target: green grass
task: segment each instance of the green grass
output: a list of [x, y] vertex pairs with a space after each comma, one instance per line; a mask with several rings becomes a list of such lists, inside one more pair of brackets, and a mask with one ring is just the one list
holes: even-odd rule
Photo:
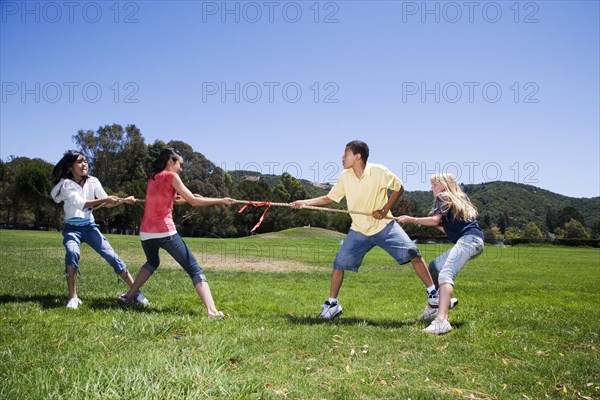
[[[425, 325], [418, 320], [425, 304], [424, 289], [409, 265], [398, 267], [388, 255], [376, 248], [368, 254], [359, 274], [347, 274], [340, 296], [345, 312], [337, 321], [324, 323], [315, 318], [328, 294], [330, 266], [343, 235], [317, 229], [300, 229], [239, 239], [185, 239], [203, 264], [217, 304], [229, 317], [223, 320], [208, 319], [187, 275], [165, 255], [163, 265], [143, 288], [152, 305], [147, 308], [121, 306], [115, 298], [125, 290], [108, 265], [84, 245], [78, 291], [84, 303], [78, 310], [67, 310], [61, 233], [0, 230], [0, 399], [283, 399], [600, 399], [600, 293], [600, 253], [599, 249], [544, 247], [487, 247], [483, 255], [468, 264], [458, 277], [455, 293], [462, 304], [450, 314], [455, 330], [444, 336], [428, 336], [421, 332]], [[134, 274], [144, 262], [138, 237], [107, 235]], [[420, 245], [427, 261], [446, 249], [447, 245]]]

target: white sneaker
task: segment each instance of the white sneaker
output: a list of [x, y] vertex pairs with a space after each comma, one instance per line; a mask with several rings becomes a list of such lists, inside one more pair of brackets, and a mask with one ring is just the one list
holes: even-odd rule
[[439, 335], [444, 334], [448, 332], [453, 329], [451, 325], [448, 320], [444, 321], [445, 322], [440, 322], [436, 319], [431, 322], [431, 323], [428, 327], [423, 330], [426, 333], [436, 334]]
[[343, 307], [342, 309], [341, 305], [337, 302], [330, 303], [328, 300], [320, 307], [322, 307], [322, 311], [319, 317], [318, 318], [331, 320], [343, 313]]
[[77, 309], [79, 305], [83, 303], [79, 298], [70, 298], [68, 302], [66, 307], [70, 309]]
[[[421, 319], [425, 321], [428, 320], [432, 319], [436, 317], [438, 312], [438, 303], [434, 306], [431, 305], [431, 298], [430, 298], [422, 315]], [[457, 306], [459, 302], [457, 298], [451, 298], [450, 303], [450, 309], [451, 309]], [[436, 297], [436, 304], [438, 299]]]
[[428, 303], [421, 317], [421, 320], [425, 321], [430, 320], [436, 317], [438, 312], [438, 308], [431, 307]]
[[135, 300], [140, 304], [145, 307], [149, 305], [150, 303], [144, 295], [143, 295], [139, 290], [135, 296]]

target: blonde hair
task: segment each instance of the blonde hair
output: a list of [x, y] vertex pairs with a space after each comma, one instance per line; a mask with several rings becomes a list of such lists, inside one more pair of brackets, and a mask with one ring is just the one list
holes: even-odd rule
[[432, 184], [439, 184], [443, 186], [444, 190], [439, 195], [442, 202], [441, 207], [443, 209], [449, 209], [455, 219], [458, 220], [468, 221], [477, 217], [478, 213], [477, 210], [468, 197], [464, 192], [455, 177], [449, 173], [440, 173], [432, 176], [431, 181]]

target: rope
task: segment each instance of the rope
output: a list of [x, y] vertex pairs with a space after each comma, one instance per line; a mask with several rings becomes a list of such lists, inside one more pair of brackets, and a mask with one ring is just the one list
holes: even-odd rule
[[[361, 211], [357, 211], [341, 209], [337, 209], [325, 207], [309, 206], [305, 205], [300, 209], [307, 209], [319, 211], [333, 212], [340, 213], [353, 214], [357, 214], [371, 216], [372, 214], [371, 212]], [[290, 203], [264, 202], [259, 202], [248, 200], [235, 200], [235, 203], [244, 204], [247, 206], [250, 205], [257, 207], [264, 206], [262, 205], [274, 206], [291, 207]], [[394, 217], [387, 216], [383, 219], [394, 219]]]
[[[233, 200], [237, 203], [244, 203], [244, 206], [237, 212], [239, 213], [243, 212], [249, 205], [256, 207], [267, 206], [256, 225], [252, 228], [251, 232], [253, 232], [261, 225], [268, 210], [272, 206], [292, 207], [289, 203], [280, 203], [274, 202], [272, 203], [268, 201], [264, 202], [260, 202], [240, 200]], [[368, 212], [347, 210], [313, 206], [306, 206], [306, 205], [301, 208], [306, 209], [322, 211], [344, 213], [351, 214], [358, 214], [371, 216], [372, 214]], [[392, 219], [394, 218], [386, 215], [385, 219]]]
[[[101, 204], [92, 208], [95, 210], [106, 207], [108, 206], [104, 203]], [[142, 203], [146, 201], [143, 199], [138, 199], [134, 198], [134, 203], [136, 203], [140, 202]], [[127, 199], [125, 198], [120, 198], [118, 197], [117, 199], [119, 204], [120, 204]]]
[[[248, 206], [258, 207], [267, 206], [260, 218], [251, 231], [254, 232], [262, 223], [268, 210], [272, 206], [287, 207], [291, 207], [291, 203], [285, 203], [265, 201], [239, 200], [234, 200], [234, 203], [239, 204], [244, 204], [238, 213], [242, 213]], [[339, 213], [352, 214], [371, 216], [371, 212], [340, 209], [304, 205], [301, 209]], [[103, 203], [93, 208], [93, 210], [105, 207], [107, 206]], [[135, 199], [135, 203], [141, 202], [145, 202], [145, 199]], [[194, 213], [184, 216], [183, 220], [190, 218]], [[394, 216], [386, 216], [382, 219], [394, 219]], [[125, 200], [125, 198], [117, 198], [120, 203]]]

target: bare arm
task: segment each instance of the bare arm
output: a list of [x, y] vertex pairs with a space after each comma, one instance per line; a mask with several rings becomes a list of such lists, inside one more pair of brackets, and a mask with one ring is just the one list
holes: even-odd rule
[[333, 200], [326, 196], [322, 196], [316, 198], [304, 200], [298, 200], [291, 203], [290, 204], [291, 208], [297, 209], [301, 209], [305, 206], [317, 206], [328, 205], [334, 202]]
[[235, 203], [235, 200], [228, 198], [210, 198], [199, 196], [194, 195], [185, 185], [181, 180], [180, 175], [174, 175], [172, 183], [173, 187], [182, 198], [187, 202], [193, 206], [197, 206], [224, 205], [230, 205]]
[[[434, 227], [438, 227], [441, 223], [442, 216], [440, 214], [436, 214], [431, 216], [425, 217], [415, 217], [403, 215], [395, 218], [399, 223], [410, 223], [427, 226]], [[443, 227], [442, 230], [443, 233]]]
[[113, 207], [117, 205], [118, 203], [118, 198], [115, 196], [108, 196], [106, 197], [101, 199], [87, 200], [85, 203], [83, 208], [85, 209], [89, 208], [93, 208], [100, 205], [104, 205], [106, 207]]
[[387, 216], [387, 215], [389, 211], [398, 200], [401, 196], [404, 191], [404, 190], [403, 186], [400, 190], [396, 191], [394, 191], [382, 209], [373, 211], [372, 216], [374, 218], [379, 220], [382, 219]]

